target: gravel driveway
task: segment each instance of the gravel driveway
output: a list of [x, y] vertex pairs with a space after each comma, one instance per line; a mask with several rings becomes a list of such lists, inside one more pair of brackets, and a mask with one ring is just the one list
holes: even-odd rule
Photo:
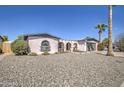
[[9, 86], [14, 86], [23, 87], [21, 86], [28, 87], [35, 87], [33, 86], [40, 87], [61, 87], [69, 86], [73, 87], [92, 86], [97, 86], [101, 87], [106, 86], [104, 87], [115, 86], [120, 86], [121, 84], [124, 80], [124, 58], [114, 57], [110, 57], [98, 54], [93, 53], [87, 54], [78, 54], [67, 53], [63, 54], [58, 54], [43, 56], [8, 56], [1, 61], [0, 62], [0, 86]]

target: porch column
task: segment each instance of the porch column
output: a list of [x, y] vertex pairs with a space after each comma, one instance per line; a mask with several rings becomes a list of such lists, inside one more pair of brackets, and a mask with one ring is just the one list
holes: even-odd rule
[[84, 51], [87, 51], [87, 42], [85, 42], [84, 47]]
[[64, 52], [66, 52], [66, 43], [64, 41]]
[[98, 43], [96, 43], [96, 50], [97, 52], [98, 44]]

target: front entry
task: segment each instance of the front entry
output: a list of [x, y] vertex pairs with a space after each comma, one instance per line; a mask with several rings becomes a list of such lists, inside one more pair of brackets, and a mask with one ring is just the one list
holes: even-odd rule
[[73, 52], [77, 51], [77, 43], [74, 43], [73, 51], [75, 51]]
[[71, 43], [67, 43], [66, 45], [66, 49], [67, 51], [71, 51]]

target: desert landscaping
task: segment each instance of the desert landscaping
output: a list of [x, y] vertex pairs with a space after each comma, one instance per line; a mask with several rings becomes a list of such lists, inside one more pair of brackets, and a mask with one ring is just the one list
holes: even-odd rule
[[107, 56], [99, 54], [93, 52], [91, 53], [80, 54], [70, 53], [57, 54], [49, 55], [29, 56], [19, 56], [9, 55], [3, 58], [0, 62], [0, 87], [48, 87], [69, 87], [67, 86], [74, 87], [90, 86], [97, 87], [119, 87], [122, 83], [124, 80], [124, 58], [122, 57], [115, 57]]
[[[44, 6], [1, 6], [1, 12], [0, 19], [1, 17], [0, 50], [0, 87], [124, 87], [124, 44], [123, 21], [123, 17], [122, 12], [124, 9], [124, 7], [122, 6], [105, 5], [107, 6]], [[114, 20], [114, 26], [112, 25]], [[2, 11], [5, 10], [5, 12]]]

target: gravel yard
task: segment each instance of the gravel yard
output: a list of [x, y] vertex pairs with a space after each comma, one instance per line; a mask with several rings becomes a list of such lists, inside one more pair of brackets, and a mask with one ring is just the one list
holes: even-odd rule
[[98, 54], [93, 53], [85, 54], [78, 54], [67, 53], [63, 54], [58, 54], [43, 56], [8, 56], [4, 58], [4, 59], [0, 61], [0, 86], [10, 87], [15, 86], [20, 87], [24, 86], [25, 87], [64, 87], [68, 86], [72, 87], [93, 86], [105, 87], [114, 86], [112, 87], [117, 86], [119, 87], [124, 80], [124, 58], [116, 57], [110, 57]]

